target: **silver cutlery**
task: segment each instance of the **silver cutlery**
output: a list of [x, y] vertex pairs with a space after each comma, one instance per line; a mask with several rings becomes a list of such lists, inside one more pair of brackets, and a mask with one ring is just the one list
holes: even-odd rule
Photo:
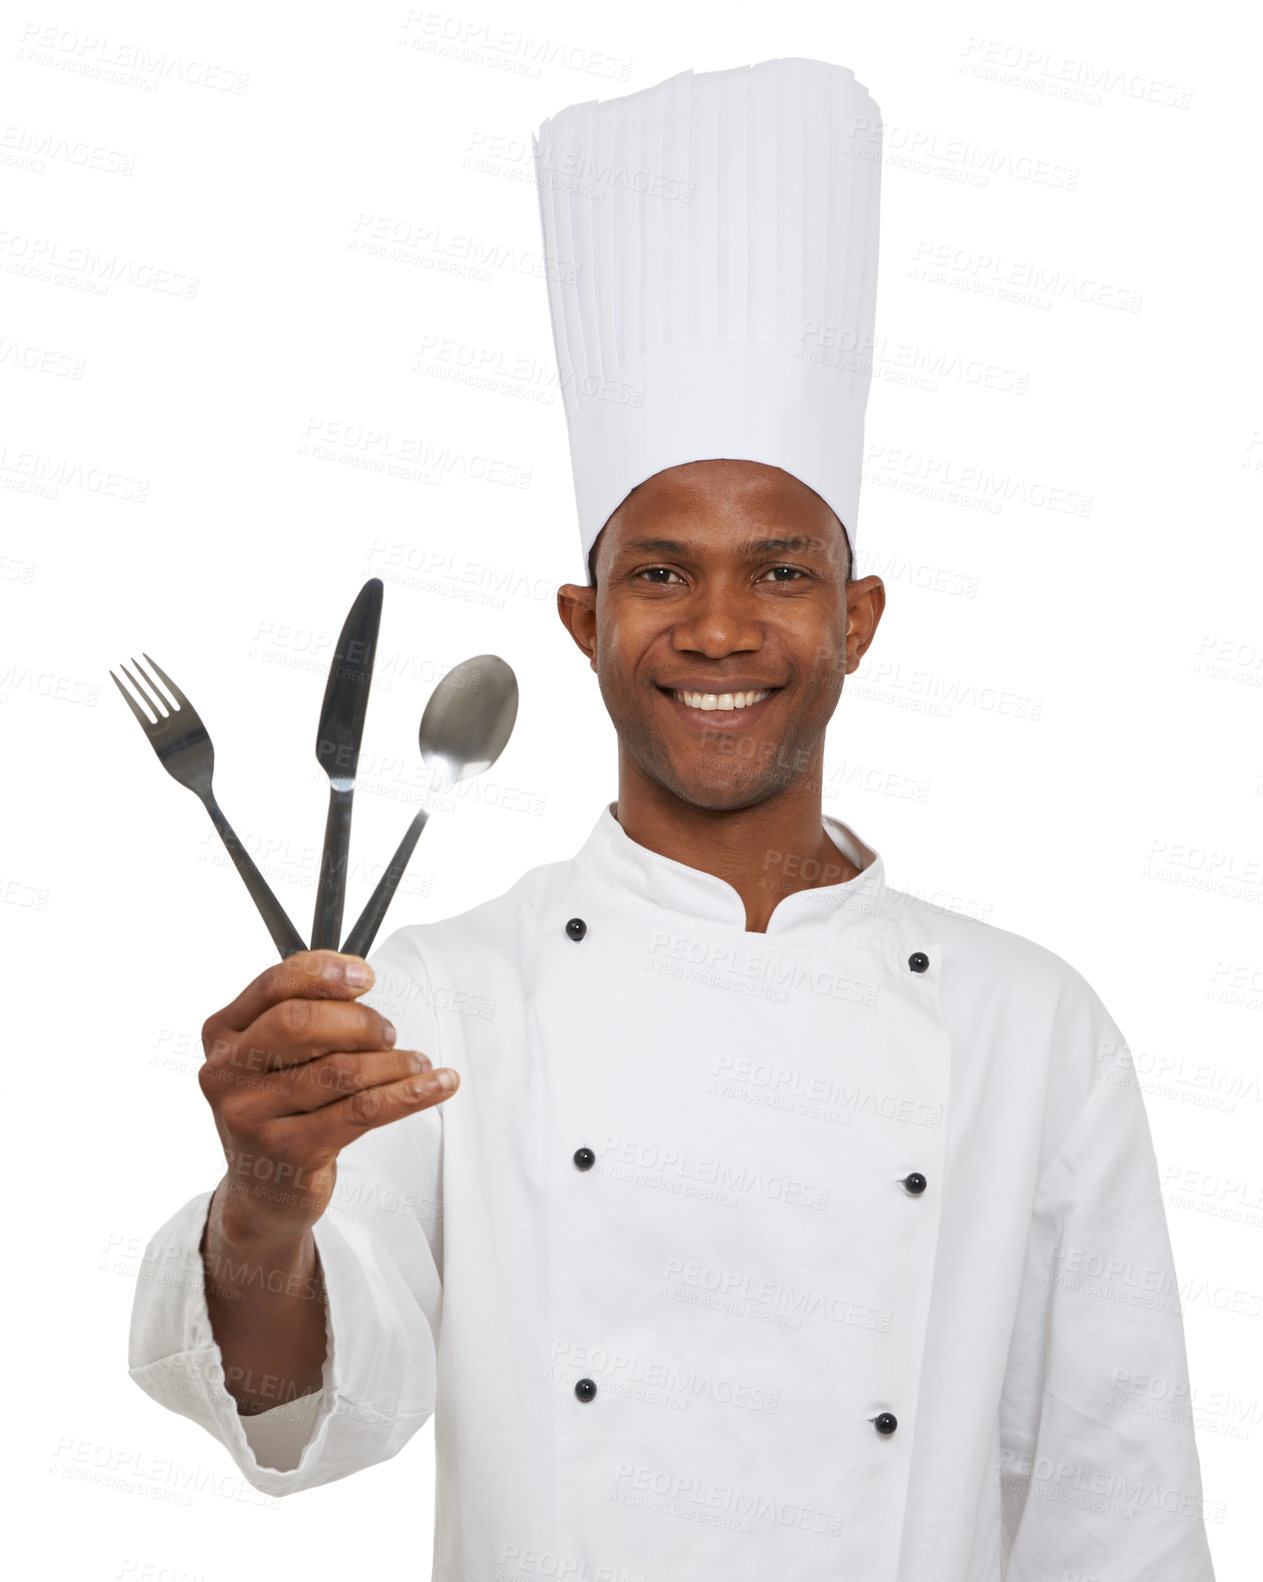
[[[438, 771], [436, 790], [481, 773], [497, 761], [512, 733], [518, 709], [519, 692], [514, 670], [500, 657], [486, 653], [461, 662], [442, 678], [427, 704], [419, 728], [419, 747], [427, 766]], [[382, 877], [342, 947], [343, 953], [366, 957], [429, 815], [424, 809], [416, 814]]]
[[330, 778], [330, 797], [312, 930], [311, 949], [336, 949], [342, 926], [350, 840], [352, 805], [357, 765], [369, 697], [382, 608], [383, 581], [375, 577], [364, 584], [345, 620], [331, 664], [316, 740], [316, 758]]
[[123, 664], [119, 666], [155, 717], [151, 720], [111, 669], [109, 674], [140, 724], [164, 768], [180, 784], [195, 793], [202, 802], [255, 903], [282, 958], [307, 948], [288, 916], [221, 811], [212, 792], [214, 760], [213, 746], [199, 715], [182, 692], [149, 655], [143, 656], [170, 693], [166, 696], [138, 662], [131, 660], [150, 691]]

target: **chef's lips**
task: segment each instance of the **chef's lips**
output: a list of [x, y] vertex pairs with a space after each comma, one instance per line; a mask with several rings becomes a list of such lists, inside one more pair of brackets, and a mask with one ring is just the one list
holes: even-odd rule
[[[723, 732], [741, 730], [753, 722], [784, 688], [784, 684], [777, 684], [749, 677], [706, 681], [690, 677], [671, 682], [660, 682], [656, 685], [682, 723], [689, 726]], [[726, 694], [767, 694], [754, 703], [728, 709], [717, 705], [713, 708], [691, 706], [676, 695], [685, 693], [721, 697]]]
[[671, 692], [689, 693], [721, 697], [727, 694], [773, 692], [781, 690], [785, 684], [762, 679], [739, 676], [731, 679], [727, 678], [700, 679], [695, 677], [687, 677], [674, 680], [663, 680], [656, 683], [660, 690]]

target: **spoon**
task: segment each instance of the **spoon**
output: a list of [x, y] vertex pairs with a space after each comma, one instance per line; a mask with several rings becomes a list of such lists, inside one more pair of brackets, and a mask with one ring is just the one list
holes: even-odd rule
[[[438, 791], [485, 771], [495, 763], [510, 739], [518, 711], [519, 691], [514, 670], [502, 659], [490, 653], [469, 658], [454, 667], [438, 683], [425, 708], [419, 727], [419, 748], [427, 767], [436, 772], [431, 786]], [[423, 809], [416, 814], [370, 898], [343, 945], [342, 953], [366, 957], [429, 816]]]

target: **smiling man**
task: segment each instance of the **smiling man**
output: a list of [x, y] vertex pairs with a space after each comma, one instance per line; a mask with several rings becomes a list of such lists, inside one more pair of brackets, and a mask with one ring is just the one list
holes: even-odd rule
[[598, 536], [589, 559], [593, 587], [564, 586], [558, 596], [559, 614], [593, 667], [619, 742], [618, 822], [628, 837], [658, 853], [717, 875], [735, 888], [746, 906], [746, 930], [763, 933], [780, 895], [803, 887], [804, 873], [827, 885], [853, 877], [858, 870], [823, 829], [821, 802], [825, 732], [844, 684], [871, 642], [885, 601], [880, 577], [849, 580], [849, 543], [837, 516], [814, 491], [783, 469], [745, 460], [707, 459], [666, 468], [633, 488]]
[[452, 918], [397, 929], [370, 963], [313, 951], [271, 967], [205, 1023], [202, 1083], [226, 1156], [224, 1179], [168, 1219], [147, 1250], [132, 1317], [131, 1375], [152, 1397], [216, 1435], [254, 1488], [287, 1496], [392, 1458], [434, 1417], [436, 1582], [1048, 1582], [1213, 1582], [1191, 1415], [1148, 1405], [1191, 1400], [1179, 1299], [1152, 1141], [1130, 1051], [1102, 1001], [1072, 965], [1035, 943], [891, 888], [880, 854], [821, 806], [825, 731], [884, 611], [881, 579], [853, 575], [876, 282], [880, 117], [851, 71], [816, 61], [780, 60], [676, 78], [622, 98], [571, 106], [544, 124], [536, 148], [552, 313], [588, 580], [559, 588], [558, 615], [593, 670], [619, 740], [618, 788], [573, 858], [528, 871], [503, 895]]

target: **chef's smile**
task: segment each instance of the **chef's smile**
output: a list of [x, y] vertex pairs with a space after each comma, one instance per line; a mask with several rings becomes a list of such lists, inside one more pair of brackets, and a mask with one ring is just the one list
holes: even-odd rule
[[679, 722], [687, 728], [720, 731], [739, 731], [745, 729], [762, 717], [763, 708], [784, 688], [749, 684], [723, 687], [717, 681], [709, 686], [705, 684], [670, 686], [659, 684], [658, 689], [676, 709]]

